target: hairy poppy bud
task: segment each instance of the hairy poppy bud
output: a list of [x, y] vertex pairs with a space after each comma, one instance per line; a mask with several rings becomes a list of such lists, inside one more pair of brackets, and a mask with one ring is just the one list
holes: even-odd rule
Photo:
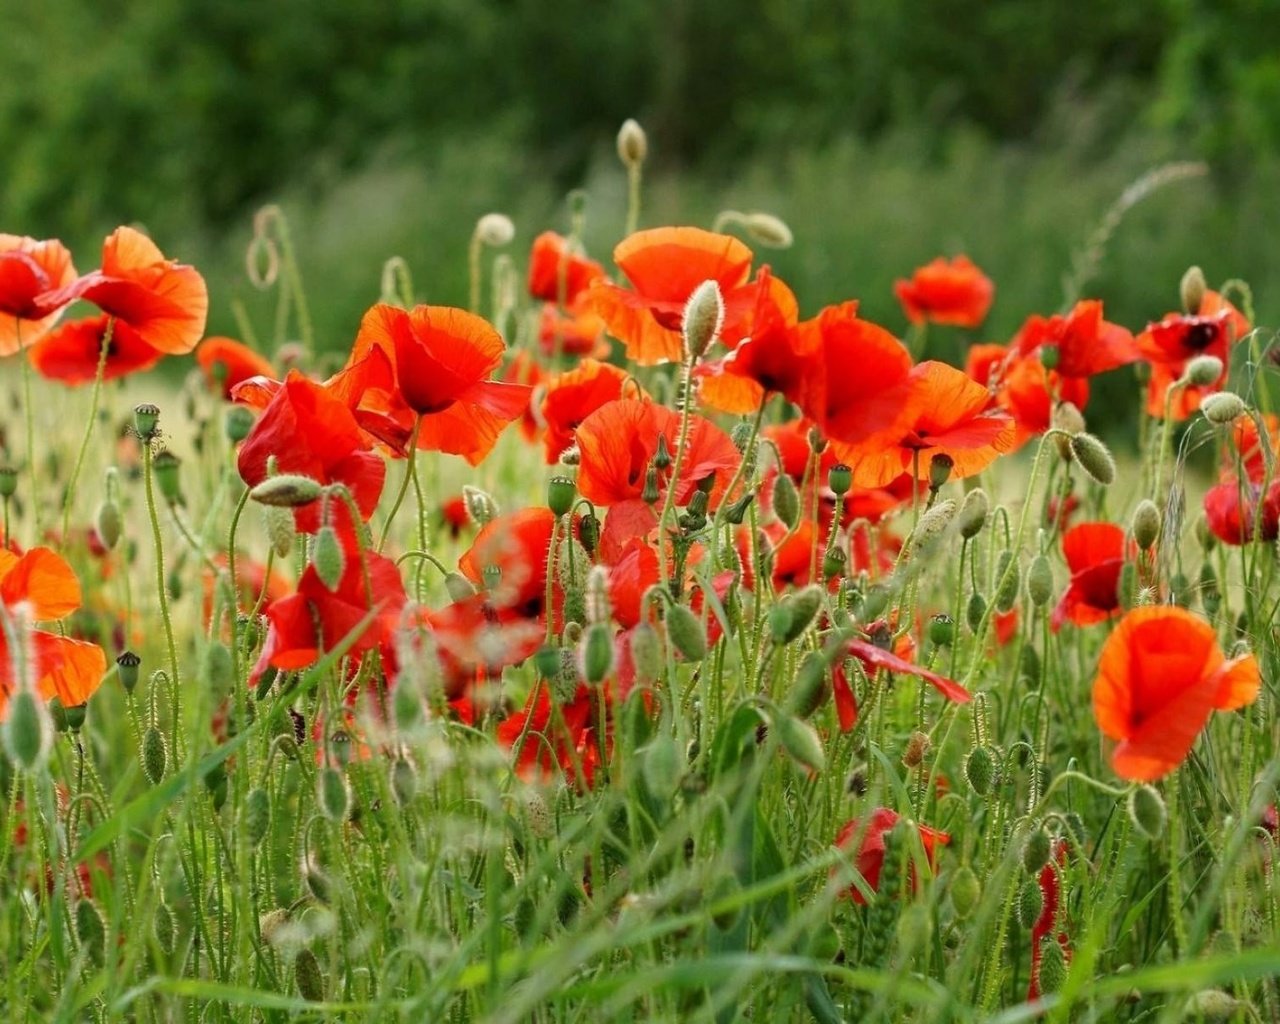
[[150, 725], [144, 734], [141, 749], [141, 761], [144, 775], [152, 785], [158, 785], [164, 776], [167, 762], [167, 748], [165, 739], [161, 731], [154, 725]]
[[162, 900], [154, 908], [152, 917], [153, 933], [160, 948], [166, 955], [171, 955], [175, 946], [176, 938], [176, 928], [172, 912], [166, 903]]
[[451, 600], [455, 602], [460, 602], [474, 596], [476, 592], [474, 584], [466, 577], [456, 571], [451, 571], [445, 577], [445, 586]]
[[605, 622], [597, 622], [585, 629], [582, 650], [582, 669], [585, 680], [590, 684], [599, 684], [606, 679], [613, 667], [614, 655], [612, 634]]
[[574, 481], [568, 477], [562, 476], [554, 476], [548, 484], [548, 505], [553, 514], [559, 517], [568, 514], [572, 508], [577, 493]]
[[786, 223], [774, 215], [762, 212], [749, 213], [744, 217], [742, 223], [753, 240], [760, 244], [769, 248], [786, 249], [791, 247], [794, 240], [792, 232]]
[[724, 301], [718, 282], [710, 278], [696, 287], [687, 301], [683, 315], [682, 329], [686, 352], [690, 358], [696, 359], [702, 356], [719, 334], [724, 318]]
[[1028, 596], [1036, 607], [1042, 607], [1051, 599], [1053, 588], [1053, 573], [1048, 557], [1042, 552], [1033, 559], [1029, 568], [1027, 578], [1027, 588]]
[[1071, 437], [1071, 450], [1076, 459], [1089, 476], [1102, 486], [1108, 486], [1114, 482], [1116, 471], [1116, 466], [1113, 458], [1104, 443], [1095, 436], [1088, 433], [1077, 433]]
[[116, 659], [120, 681], [127, 694], [132, 693], [138, 682], [141, 659], [136, 653], [130, 650], [124, 650]]
[[826, 765], [825, 755], [819, 735], [812, 725], [789, 714], [780, 714], [773, 717], [771, 724], [781, 744], [788, 754], [801, 765], [815, 772], [820, 772]]
[[246, 438], [252, 429], [256, 419], [252, 410], [242, 406], [232, 406], [227, 411], [224, 418], [224, 434], [232, 445], [238, 444]]
[[970, 596], [966, 606], [966, 622], [971, 632], [976, 633], [980, 627], [987, 610], [987, 603], [985, 597], [979, 592], [975, 591]]
[[171, 505], [181, 505], [185, 504], [181, 491], [179, 472], [181, 460], [174, 454], [166, 449], [156, 454], [153, 461], [153, 467], [158, 488], [163, 498]]
[[952, 904], [958, 918], [963, 920], [969, 916], [977, 906], [981, 897], [981, 885], [974, 871], [967, 865], [961, 865], [952, 876], [950, 886], [950, 893]]
[[274, 507], [293, 508], [306, 505], [321, 497], [322, 486], [313, 478], [300, 474], [289, 473], [269, 477], [251, 489], [249, 493], [250, 498], [261, 504]]
[[1201, 411], [1209, 422], [1219, 426], [1227, 426], [1247, 411], [1247, 407], [1242, 399], [1233, 392], [1225, 391], [1206, 396], [1201, 403]]
[[318, 801], [323, 812], [331, 820], [337, 822], [345, 822], [350, 806], [350, 792], [345, 773], [333, 767], [324, 767], [318, 772], [317, 789]]
[[624, 121], [617, 135], [617, 151], [621, 162], [629, 168], [643, 163], [647, 156], [647, 137], [645, 131], [635, 119], [628, 118]]
[[782, 472], [774, 479], [773, 500], [774, 510], [779, 519], [789, 528], [793, 528], [799, 519], [800, 509], [800, 499], [798, 491], [794, 482], [790, 476]]
[[1067, 978], [1067, 966], [1064, 952], [1059, 942], [1051, 935], [1046, 935], [1040, 939], [1041, 955], [1038, 976], [1040, 991], [1045, 994], [1051, 994], [1060, 990]]
[[1164, 833], [1167, 816], [1165, 804], [1158, 791], [1150, 785], [1142, 784], [1135, 787], [1129, 795], [1128, 809], [1131, 820], [1137, 830], [1148, 839], [1153, 841], [1159, 839]]
[[390, 782], [393, 795], [399, 805], [403, 808], [411, 803], [417, 794], [417, 776], [412, 764], [406, 759], [402, 757], [394, 761], [391, 768]]
[[1044, 896], [1037, 879], [1029, 879], [1023, 883], [1019, 890], [1016, 908], [1017, 918], [1022, 927], [1026, 929], [1032, 929], [1044, 909]]
[[779, 645], [784, 645], [797, 639], [812, 622], [822, 605], [823, 589], [816, 584], [812, 584], [799, 591], [784, 598], [775, 605], [770, 614], [770, 624], [774, 642]]
[[917, 548], [941, 535], [947, 528], [956, 514], [957, 508], [955, 500], [947, 499], [936, 504], [921, 516], [911, 537], [912, 548]]
[[986, 492], [980, 487], [966, 493], [958, 515], [958, 528], [962, 538], [967, 540], [976, 537], [982, 530], [986, 522], [989, 511], [989, 500]]
[[511, 218], [504, 214], [495, 212], [486, 214], [479, 218], [475, 227], [475, 236], [486, 246], [493, 248], [500, 248], [506, 246], [515, 238], [515, 226]]
[[661, 638], [657, 630], [648, 622], [641, 622], [633, 629], [631, 639], [631, 654], [637, 680], [646, 683], [653, 683], [661, 676], [663, 669], [663, 655]]
[[312, 551], [311, 561], [320, 580], [329, 591], [336, 592], [345, 570], [346, 557], [336, 532], [332, 526], [325, 524], [316, 533]]
[[271, 806], [270, 795], [264, 787], [256, 786], [248, 792], [241, 813], [241, 820], [245, 835], [251, 848], [256, 848], [266, 836], [270, 826]]
[[95, 516], [95, 531], [100, 541], [107, 550], [113, 550], [119, 542], [122, 532], [122, 518], [119, 506], [113, 498], [107, 497], [98, 506]]
[[823, 655], [816, 651], [808, 651], [801, 661], [792, 690], [787, 701], [787, 710], [801, 718], [807, 719], [825, 702], [829, 689], [827, 682], [827, 663]]
[[731, 524], [739, 525], [743, 522], [750, 505], [754, 499], [754, 492], [748, 492], [725, 508], [725, 520]]
[[680, 752], [676, 742], [668, 733], [663, 732], [656, 736], [639, 751], [640, 757], [641, 779], [647, 792], [655, 801], [662, 803], [670, 800], [679, 784], [681, 772]]
[[1183, 275], [1180, 282], [1180, 296], [1184, 312], [1190, 315], [1199, 314], [1208, 286], [1203, 272], [1199, 266], [1193, 264]]
[[1195, 993], [1187, 999], [1184, 1009], [1184, 1020], [1214, 1022], [1231, 1020], [1245, 1004], [1228, 993], [1220, 989], [1207, 989]]
[[295, 980], [300, 996], [311, 1002], [319, 1002], [324, 1000], [324, 985], [323, 976], [317, 958], [311, 950], [303, 948], [296, 954], [294, 962]]
[[1051, 841], [1047, 832], [1042, 828], [1034, 828], [1025, 838], [1022, 849], [1022, 861], [1024, 869], [1029, 875], [1037, 875], [1049, 860], [1051, 855]]
[[984, 797], [990, 793], [995, 782], [996, 772], [995, 759], [990, 749], [984, 746], [977, 746], [971, 750], [965, 761], [964, 770], [966, 778], [974, 792]]
[[910, 735], [904, 751], [902, 760], [905, 767], [909, 769], [915, 769], [921, 765], [931, 750], [932, 742], [928, 734], [917, 730]]
[[475, 525], [484, 526], [494, 519], [499, 513], [499, 508], [494, 498], [484, 490], [465, 484], [462, 489], [462, 497], [468, 516]]
[[75, 907], [75, 927], [76, 937], [82, 949], [94, 963], [101, 963], [105, 947], [106, 929], [102, 915], [91, 899], [81, 898]]
[[1201, 355], [1190, 360], [1183, 373], [1183, 379], [1188, 383], [1194, 386], [1205, 387], [1211, 386], [1221, 379], [1224, 369], [1223, 361], [1218, 357], [1211, 355]]
[[269, 505], [263, 507], [263, 519], [271, 546], [277, 557], [284, 558], [291, 552], [296, 535], [296, 523], [293, 515], [289, 508]]
[[1131, 533], [1139, 548], [1145, 551], [1149, 550], [1155, 543], [1159, 536], [1161, 525], [1161, 517], [1158, 509], [1153, 501], [1143, 498], [1135, 509], [1131, 522]]
[[7, 719], [3, 724], [4, 747], [14, 764], [25, 771], [34, 771], [44, 764], [52, 739], [52, 724], [48, 713], [28, 688], [18, 690], [10, 699]]
[[674, 604], [667, 608], [665, 619], [669, 638], [674, 647], [689, 661], [699, 661], [706, 656], [707, 650], [706, 635], [701, 623], [695, 614], [684, 605]]
[[1198, 588], [1202, 607], [1211, 618], [1216, 614], [1221, 605], [1221, 591], [1217, 574], [1212, 563], [1206, 560], [1201, 567], [1199, 575]]
[[144, 403], [136, 406], [134, 412], [134, 429], [138, 437], [145, 443], [153, 439], [158, 434], [158, 422], [160, 414], [159, 408], [153, 404]]

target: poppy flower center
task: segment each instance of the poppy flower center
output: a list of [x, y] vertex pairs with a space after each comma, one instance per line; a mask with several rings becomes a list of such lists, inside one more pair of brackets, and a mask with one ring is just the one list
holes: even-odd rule
[[1197, 352], [1201, 352], [1213, 345], [1217, 338], [1219, 331], [1219, 324], [1210, 322], [1193, 323], [1188, 329], [1184, 341], [1185, 345], [1190, 349]]

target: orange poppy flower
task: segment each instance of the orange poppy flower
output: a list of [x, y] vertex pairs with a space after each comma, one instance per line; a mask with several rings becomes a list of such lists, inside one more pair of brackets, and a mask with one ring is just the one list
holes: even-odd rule
[[75, 280], [65, 287], [45, 295], [41, 300], [42, 306], [55, 309], [75, 299], [91, 301], [111, 317], [126, 324], [148, 345], [163, 354], [185, 354], [193, 349], [204, 333], [208, 304], [207, 288], [203, 277], [192, 267], [167, 259], [153, 241], [132, 227], [120, 227], [104, 241], [101, 268]]
[[609, 355], [610, 347], [604, 336], [605, 323], [591, 308], [586, 293], [581, 293], [564, 314], [553, 302], [544, 304], [539, 316], [538, 337], [540, 347], [544, 355], [551, 357], [556, 355], [573, 356], [591, 355], [603, 359]]
[[994, 298], [994, 284], [967, 256], [960, 255], [949, 261], [940, 257], [915, 271], [910, 280], [898, 280], [893, 288], [908, 318], [914, 323], [929, 322], [972, 328], [978, 327], [986, 317]]
[[1226, 365], [1216, 381], [1208, 385], [1184, 384], [1169, 395], [1169, 388], [1180, 380], [1186, 368], [1186, 363], [1155, 362], [1150, 364], [1150, 375], [1148, 380], [1146, 409], [1147, 415], [1162, 420], [1166, 414], [1166, 402], [1169, 418], [1175, 422], [1184, 421], [1198, 411], [1204, 398], [1221, 390], [1227, 381], [1228, 373]]
[[994, 389], [996, 404], [1013, 416], [1017, 432], [1014, 448], [1019, 447], [1033, 436], [1046, 432], [1052, 424], [1053, 410], [1057, 403], [1068, 401], [1083, 410], [1090, 394], [1088, 378], [1067, 376], [1056, 370], [1047, 370], [1037, 356], [1017, 356], [1015, 348], [989, 344], [971, 346], [967, 356], [966, 373], [980, 383]]
[[[541, 418], [546, 427], [544, 441], [546, 462], [551, 465], [574, 443], [576, 430], [588, 416], [607, 403], [621, 398], [630, 376], [621, 368], [591, 359], [584, 359], [574, 369], [555, 375], [547, 383], [540, 406]], [[644, 393], [635, 383], [633, 394], [638, 397]]]
[[597, 262], [571, 250], [567, 239], [552, 231], [545, 231], [534, 240], [530, 256], [528, 289], [531, 296], [544, 301], [569, 307], [578, 296], [596, 280], [605, 276], [603, 267]]
[[[880, 806], [872, 811], [869, 820], [864, 823], [861, 819], [850, 820], [839, 830], [835, 845], [844, 848], [859, 840], [854, 857], [857, 869], [872, 890], [878, 892], [885, 854], [885, 834], [891, 831], [900, 819], [900, 815], [891, 809]], [[949, 844], [950, 838], [948, 833], [928, 826], [916, 824], [917, 830], [930, 866], [934, 865], [937, 846]], [[867, 902], [856, 886], [850, 886], [846, 893], [857, 904], [862, 905]], [[917, 886], [914, 864], [909, 858], [910, 887], [913, 892]]]
[[[485, 589], [489, 601], [498, 611], [510, 611], [523, 618], [538, 619], [545, 615], [548, 555], [555, 516], [547, 507], [530, 507], [495, 517], [478, 532], [471, 546], [458, 561], [460, 571], [476, 585]], [[558, 606], [563, 600], [563, 591], [558, 582], [554, 586], [554, 600]], [[486, 570], [497, 572], [497, 580], [486, 579]]]
[[1217, 292], [1207, 291], [1196, 314], [1170, 313], [1158, 322], [1151, 323], [1135, 341], [1143, 357], [1154, 363], [1183, 363], [1199, 355], [1213, 355], [1228, 363], [1231, 345], [1243, 338], [1250, 330], [1250, 323], [1233, 305]]
[[221, 393], [225, 399], [230, 399], [232, 390], [240, 383], [256, 376], [271, 378], [275, 371], [267, 359], [244, 344], [230, 338], [216, 336], [207, 338], [196, 349], [196, 359], [210, 388]]
[[721, 337], [731, 342], [742, 335], [736, 324], [754, 305], [754, 289], [747, 285], [753, 253], [738, 239], [692, 227], [666, 227], [637, 232], [622, 241], [614, 250], [614, 260], [633, 287], [628, 290], [600, 278], [589, 289], [590, 303], [604, 321], [609, 332], [624, 343], [628, 358], [643, 366], [683, 360], [682, 320], [685, 306], [694, 289], [709, 279], [718, 282], [727, 308]]
[[[604, 405], [588, 416], [575, 433], [581, 456], [578, 479], [579, 493], [595, 504], [605, 506], [641, 497], [648, 469], [658, 449], [658, 437], [664, 437], [673, 458], [678, 449], [681, 415], [656, 403], [631, 399], [619, 399]], [[729, 436], [707, 419], [692, 415], [688, 437], [688, 448], [681, 463], [681, 478], [674, 482], [676, 505], [686, 505], [699, 483], [709, 476], [716, 477], [709, 496], [712, 508], [718, 503], [742, 457]], [[669, 485], [672, 467], [659, 472], [659, 490]]]
[[[73, 570], [59, 555], [47, 548], [37, 547], [20, 556], [7, 549], [0, 549], [0, 603], [10, 621], [24, 617], [32, 622], [62, 620], [81, 606], [81, 588]], [[106, 656], [99, 645], [32, 628], [30, 635], [31, 672], [37, 694], [47, 701], [57, 696], [66, 707], [82, 706], [98, 688], [106, 671]], [[6, 717], [9, 696], [19, 685], [7, 630], [0, 630], [0, 721]], [[19, 606], [23, 609], [23, 616], [18, 615]]]
[[1050, 623], [1056, 632], [1066, 620], [1078, 625], [1087, 625], [1105, 621], [1121, 611], [1118, 587], [1127, 552], [1131, 558], [1136, 547], [1132, 541], [1126, 542], [1125, 530], [1114, 524], [1103, 521], [1077, 524], [1063, 535], [1063, 553], [1072, 576], [1068, 587], [1054, 610]]
[[1103, 304], [1098, 300], [1082, 300], [1075, 305], [1069, 314], [1046, 317], [1034, 315], [1027, 320], [1010, 346], [1020, 356], [1030, 356], [1041, 350], [1052, 349], [1056, 358], [1054, 369], [1064, 377], [1084, 378], [1136, 362], [1141, 356], [1131, 331], [1102, 319]]
[[103, 379], [108, 381], [154, 367], [165, 355], [150, 345], [125, 322], [101, 314], [65, 323], [28, 349], [28, 358], [33, 368], [43, 377], [74, 386], [93, 382], [96, 376], [104, 338], [110, 325], [111, 335], [103, 368]]
[[60, 313], [60, 308], [50, 309], [36, 300], [47, 292], [59, 290], [75, 279], [76, 275], [70, 252], [58, 240], [38, 241], [29, 237], [0, 234], [0, 357], [11, 355], [38, 340], [50, 329]]
[[1211, 625], [1187, 610], [1174, 606], [1145, 606], [1128, 612], [1105, 642], [1093, 688], [1094, 715], [1102, 733], [1118, 742], [1110, 757], [1113, 768], [1123, 778], [1139, 781], [1156, 780], [1176, 768], [1185, 758], [1213, 710], [1232, 711], [1253, 702], [1260, 688], [1259, 666], [1252, 653], [1226, 660]]
[[832, 440], [836, 452], [854, 471], [854, 482], [864, 487], [884, 486], [904, 472], [913, 473], [917, 479], [928, 479], [933, 455], [947, 454], [953, 462], [951, 477], [958, 480], [982, 471], [1001, 454], [1011, 451], [1017, 438], [1013, 419], [1005, 411], [989, 409], [989, 392], [957, 368], [930, 360], [911, 370], [901, 421], [905, 427], [891, 435], [874, 437], [857, 445]]

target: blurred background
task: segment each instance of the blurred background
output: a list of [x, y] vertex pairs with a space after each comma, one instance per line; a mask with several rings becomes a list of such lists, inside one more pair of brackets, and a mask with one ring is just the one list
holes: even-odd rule
[[[496, 209], [515, 218], [517, 260], [541, 229], [568, 229], [567, 191], [587, 189], [586, 237], [593, 255], [606, 259], [624, 224], [625, 184], [613, 140], [623, 118], [638, 117], [651, 141], [642, 224], [710, 223], [721, 208], [772, 211], [793, 227], [795, 248], [761, 255], [795, 288], [807, 316], [827, 302], [859, 297], [865, 315], [902, 330], [891, 282], [936, 255], [966, 252], [997, 281], [997, 301], [981, 339], [1006, 340], [1028, 314], [1059, 309], [1072, 260], [1128, 184], [1166, 160], [1207, 160], [1210, 174], [1158, 190], [1124, 216], [1084, 293], [1105, 299], [1108, 317], [1135, 329], [1177, 306], [1178, 280], [1189, 263], [1202, 264], [1212, 285], [1237, 276], [1252, 283], [1263, 320], [1280, 283], [1272, 228], [1280, 222], [1280, 27], [1276, 3], [1245, 0], [1082, 0], [1071, 5], [979, 0], [404, 0], [379, 4], [349, 0], [6, 0], [0, 7], [0, 230], [66, 240], [83, 270], [95, 264], [101, 239], [117, 223], [141, 222], [167, 252], [204, 269], [212, 287], [211, 332], [234, 333], [233, 299], [270, 318], [243, 275], [254, 210], [275, 201], [287, 210], [322, 345], [345, 349], [365, 308], [378, 297], [382, 262], [395, 254], [409, 261], [419, 300], [466, 303], [466, 244], [477, 216]], [[947, 356], [965, 339], [938, 332], [931, 354]]]

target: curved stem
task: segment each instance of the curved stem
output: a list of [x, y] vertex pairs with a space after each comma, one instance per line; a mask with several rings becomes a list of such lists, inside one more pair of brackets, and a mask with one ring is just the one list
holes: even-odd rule
[[60, 544], [65, 548], [68, 535], [70, 511], [79, 477], [90, 440], [93, 434], [96, 423], [106, 365], [114, 331], [115, 317], [109, 319], [103, 334], [92, 388], [90, 409], [81, 443], [64, 498], [62, 515]]
[[376, 553], [381, 553], [384, 547], [395, 516], [398, 512], [406, 496], [411, 481], [416, 475], [417, 442], [422, 416], [417, 414], [409, 439], [408, 467], [395, 498], [391, 509], [384, 523], [383, 531], [376, 549]]

